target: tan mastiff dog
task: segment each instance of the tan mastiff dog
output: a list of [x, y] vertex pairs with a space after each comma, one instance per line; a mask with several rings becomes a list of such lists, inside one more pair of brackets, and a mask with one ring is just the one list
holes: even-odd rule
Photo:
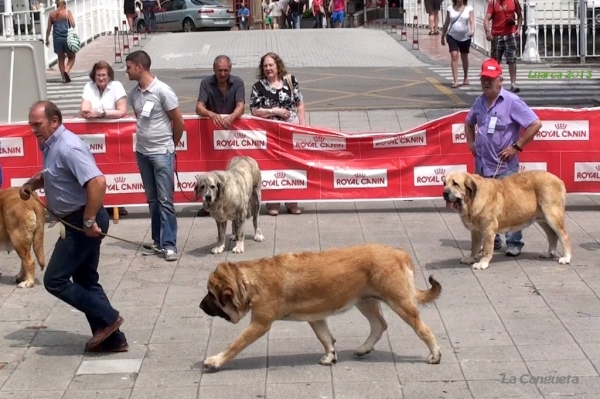
[[251, 322], [239, 337], [224, 351], [205, 360], [203, 365], [210, 369], [218, 369], [270, 330], [276, 320], [308, 322], [325, 349], [325, 354], [318, 362], [323, 365], [331, 365], [337, 361], [334, 339], [326, 323], [326, 317], [344, 312], [355, 306], [367, 319], [370, 324], [370, 334], [364, 343], [355, 351], [355, 355], [362, 356], [372, 351], [387, 327], [379, 302], [385, 302], [408, 324], [427, 345], [430, 351], [427, 363], [438, 364], [441, 358], [441, 352], [434, 335], [420, 317], [418, 305], [434, 301], [440, 295], [442, 287], [433, 277], [429, 277], [431, 288], [425, 291], [416, 288], [414, 278], [414, 268], [411, 258], [403, 250], [377, 244], [365, 244], [317, 252], [285, 253], [269, 258], [247, 261], [220, 263], [209, 277], [207, 294], [199, 306], [209, 316], [218, 316], [234, 324], [238, 323], [247, 313], [251, 312]]
[[44, 237], [45, 209], [36, 199], [31, 198], [27, 201], [22, 200], [19, 193], [20, 187], [0, 189], [0, 246], [10, 253], [14, 248], [21, 260], [21, 268], [15, 279], [19, 288], [30, 288], [35, 286], [35, 261], [31, 252], [32, 246], [41, 270], [45, 268], [45, 258], [43, 245]]
[[[452, 172], [445, 176], [443, 194], [447, 207], [457, 210], [465, 227], [471, 231], [471, 255], [460, 260], [463, 264], [473, 264], [473, 269], [487, 269], [492, 258], [495, 233], [522, 230], [536, 221], [546, 233], [549, 245], [548, 251], [540, 256], [546, 258], [557, 257], [556, 249], [559, 238], [564, 249], [564, 256], [557, 261], [561, 264], [568, 264], [571, 260], [571, 249], [569, 236], [565, 229], [566, 188], [563, 181], [549, 172], [538, 170], [520, 172], [500, 179], [486, 178], [465, 172]], [[482, 245], [483, 240], [483, 251], [481, 259], [476, 261]]]

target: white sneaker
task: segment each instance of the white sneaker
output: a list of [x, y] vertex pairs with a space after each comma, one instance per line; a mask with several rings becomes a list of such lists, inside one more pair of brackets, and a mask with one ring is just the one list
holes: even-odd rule
[[516, 247], [508, 247], [505, 253], [508, 256], [515, 256], [515, 257], [519, 255], [521, 251], [520, 248]]
[[177, 260], [177, 254], [174, 250], [170, 249], [166, 249], [168, 250], [164, 251], [165, 259], [167, 261], [173, 261]]

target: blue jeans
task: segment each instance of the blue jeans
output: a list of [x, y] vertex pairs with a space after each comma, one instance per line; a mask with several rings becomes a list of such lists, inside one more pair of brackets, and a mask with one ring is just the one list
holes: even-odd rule
[[296, 29], [300, 29], [301, 18], [302, 14], [298, 13], [292, 13], [293, 24], [293, 28]]
[[[522, 241], [522, 231], [517, 231], [515, 232], [509, 232], [505, 233], [506, 243], [508, 248], [516, 247], [520, 249], [525, 245]], [[518, 173], [518, 166], [514, 169], [508, 170], [502, 173], [498, 173], [494, 178], [499, 179], [513, 174]], [[494, 242], [494, 247], [498, 248], [502, 246], [502, 239], [500, 235], [496, 234]], [[475, 173], [484, 176], [480, 167], [476, 159], [475, 164]]]
[[[111, 305], [102, 287], [99, 283], [98, 266], [102, 238], [87, 237], [84, 233], [65, 226], [66, 232], [65, 239], [59, 238], [56, 244], [44, 276], [44, 286], [49, 293], [84, 313], [93, 333], [114, 323], [119, 314]], [[106, 234], [109, 226], [109, 214], [103, 206], [96, 216], [96, 221], [101, 230]], [[83, 216], [84, 208], [63, 218], [67, 222], [77, 227], [83, 228]], [[118, 330], [105, 341], [109, 345], [118, 343], [125, 340], [125, 335]]]
[[174, 187], [174, 164], [175, 154], [173, 153], [146, 155], [136, 152], [138, 166], [142, 179], [151, 217], [151, 234], [154, 245], [166, 250], [171, 249], [177, 252], [176, 242], [177, 230], [177, 220], [173, 201]]
[[149, 32], [155, 32], [157, 31], [156, 24], [156, 16], [154, 10], [154, 4], [150, 6], [148, 5], [143, 5], [143, 12], [144, 22], [146, 26], [146, 31]]

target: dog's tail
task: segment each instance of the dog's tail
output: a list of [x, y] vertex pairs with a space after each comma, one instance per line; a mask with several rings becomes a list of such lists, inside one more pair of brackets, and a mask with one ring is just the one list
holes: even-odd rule
[[433, 301], [438, 298], [442, 291], [442, 287], [440, 283], [434, 279], [432, 275], [429, 278], [429, 283], [431, 284], [431, 288], [428, 290], [423, 290], [417, 289], [417, 300], [419, 304], [428, 303]]
[[43, 207], [40, 205], [35, 207], [36, 222], [35, 227], [33, 233], [33, 250], [35, 254], [41, 270], [44, 270], [45, 266], [44, 241], [44, 232], [46, 215]]

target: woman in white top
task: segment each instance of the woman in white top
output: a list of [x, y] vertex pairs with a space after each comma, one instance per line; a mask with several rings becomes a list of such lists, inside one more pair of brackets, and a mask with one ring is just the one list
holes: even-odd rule
[[86, 119], [105, 118], [117, 119], [125, 116], [127, 108], [127, 94], [122, 84], [118, 81], [114, 81], [114, 71], [110, 65], [104, 61], [98, 61], [93, 67], [89, 76], [92, 81], [88, 83], [84, 86], [81, 105], [81, 116]]
[[[118, 81], [114, 81], [114, 71], [110, 65], [104, 61], [100, 61], [95, 63], [89, 76], [92, 81], [88, 82], [84, 87], [82, 96], [81, 107], [81, 116], [88, 120], [103, 118], [117, 119], [125, 116], [127, 109], [127, 94], [122, 84]], [[122, 216], [129, 214], [124, 207], [119, 207], [119, 214]]]
[[473, 7], [467, 5], [467, 0], [452, 0], [452, 5], [447, 8], [447, 16], [442, 30], [441, 43], [443, 46], [447, 40], [448, 44], [451, 57], [451, 66], [453, 77], [453, 83], [452, 88], [458, 88], [458, 53], [460, 52], [464, 75], [463, 85], [469, 85], [468, 76], [468, 70], [469, 66], [468, 57], [472, 36], [474, 35], [475, 21]]

